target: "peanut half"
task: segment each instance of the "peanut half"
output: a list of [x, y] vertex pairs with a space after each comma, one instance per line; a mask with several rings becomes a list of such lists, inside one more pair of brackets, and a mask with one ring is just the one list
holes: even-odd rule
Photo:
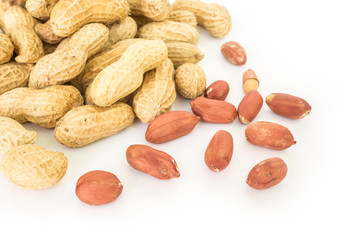
[[249, 125], [245, 130], [246, 140], [252, 144], [268, 148], [276, 150], [283, 150], [288, 148], [295, 144], [294, 138], [290, 131], [285, 127], [279, 124], [264, 121], [260, 121]]
[[139, 87], [140, 87], [143, 81], [143, 76], [144, 72], [148, 71], [160, 65], [167, 57], [168, 50], [165, 44], [162, 40], [156, 39], [158, 40], [141, 40], [129, 46], [125, 51], [119, 60], [108, 66], [97, 75], [93, 82], [90, 94], [95, 104], [99, 106], [108, 106], [114, 103], [120, 99], [127, 96], [133, 92]]
[[193, 99], [194, 99], [203, 94], [205, 90], [206, 86], [206, 77], [205, 73], [201, 67], [199, 65], [191, 63], [186, 63], [177, 68], [176, 72], [175, 77], [176, 88], [180, 94], [181, 95], [186, 98]]
[[18, 53], [14, 60], [20, 63], [34, 63], [38, 61], [44, 54], [42, 41], [40, 39], [36, 34], [34, 30], [34, 21], [32, 17], [26, 10], [21, 7], [17, 6], [11, 6], [5, 13], [4, 18], [4, 22], [7, 30], [9, 30], [12, 42], [15, 48], [15, 52]]
[[301, 98], [292, 95], [281, 93], [273, 93], [266, 97], [266, 103], [273, 112], [282, 116], [293, 119], [301, 119], [307, 116], [311, 111], [311, 107], [308, 103], [308, 102]]
[[109, 34], [108, 28], [102, 24], [98, 23], [93, 23], [84, 26], [79, 31], [72, 35], [62, 49], [58, 49], [53, 53], [45, 56], [36, 64], [30, 76], [29, 87], [34, 88], [43, 88], [49, 86], [63, 84], [69, 81], [81, 73], [85, 66], [87, 59], [97, 52], [102, 49], [108, 38]]
[[255, 73], [252, 69], [248, 69], [248, 70], [244, 72], [243, 77], [243, 90], [246, 95], [249, 91], [257, 90], [259, 86], [259, 81]]
[[191, 113], [184, 111], [171, 111], [158, 116], [152, 121], [150, 123], [145, 134], [145, 139], [149, 142], [158, 144], [163, 143], [179, 138], [188, 134], [193, 130], [200, 120], [199, 117]]
[[203, 121], [207, 122], [216, 123], [232, 123], [236, 118], [237, 114], [235, 106], [234, 106], [230, 103], [223, 101], [205, 98], [206, 97], [199, 97], [190, 103], [191, 104], [191, 108], [194, 114], [200, 117]]
[[58, 86], [53, 86], [43, 89], [17, 88], [0, 95], [0, 116], [4, 116], [12, 118], [21, 123], [29, 121], [42, 127], [49, 128], [54, 128], [57, 121], [69, 111], [74, 108], [83, 104], [83, 98], [77, 89], [71, 86], [66, 86], [56, 85]]
[[254, 119], [260, 111], [262, 107], [263, 103], [263, 99], [261, 95], [257, 90], [247, 93], [240, 103], [238, 107], [238, 117], [239, 121], [243, 124], [248, 124], [254, 120]]
[[101, 205], [109, 203], [115, 201], [119, 197], [123, 190], [123, 186], [118, 178], [113, 174], [109, 172], [97, 170], [96, 171], [92, 171], [85, 174], [80, 177], [77, 182], [75, 192], [79, 200], [87, 204], [92, 205]]
[[119, 103], [108, 107], [102, 108], [100, 107], [87, 105], [75, 108], [70, 111], [56, 123], [55, 133], [55, 137], [58, 142], [66, 146], [75, 148], [84, 146], [102, 138], [110, 136], [115, 134], [132, 124], [135, 117], [132, 108], [128, 105], [124, 103]]
[[144, 81], [142, 85], [139, 89], [134, 96], [133, 101], [134, 110], [138, 118], [143, 122], [148, 123], [152, 121], [155, 117], [159, 115], [169, 111], [176, 98], [176, 93], [174, 81], [174, 67], [170, 59], [166, 59], [161, 65], [145, 74]]
[[204, 97], [211, 99], [220, 100], [225, 100], [228, 94], [230, 89], [229, 85], [226, 81], [220, 80], [218, 80], [209, 85], [207, 89], [205, 91]]
[[0, 64], [2, 64], [6, 63], [10, 61], [13, 55], [14, 47], [9, 36], [5, 34], [0, 33]]
[[287, 173], [287, 164], [281, 159], [276, 157], [274, 158], [270, 158], [263, 161], [254, 166], [249, 173], [246, 181], [249, 186], [256, 189], [266, 189], [278, 184], [286, 177]]
[[138, 31], [137, 35], [139, 38], [152, 39], [157, 38], [161, 39], [165, 42], [185, 42], [195, 44], [197, 44], [199, 40], [199, 35], [197, 29], [186, 23], [183, 23], [172, 21], [167, 20], [162, 22], [152, 22], [145, 25], [141, 27]]
[[59, 152], [53, 152], [36, 145], [31, 144], [27, 144], [12, 148], [2, 157], [0, 164], [0, 170], [7, 179], [12, 183], [24, 189], [41, 189], [48, 188], [58, 183], [62, 179], [66, 172], [68, 165], [68, 161], [64, 154]]
[[33, 68], [33, 64], [23, 64], [14, 62], [10, 62], [2, 65], [0, 65], [0, 94], [2, 94], [6, 92], [15, 88], [27, 86], [30, 74]]
[[232, 135], [228, 132], [224, 130], [221, 130], [217, 132], [216, 133], [211, 140], [206, 150], [205, 155], [205, 162], [209, 169], [214, 172], [218, 172], [224, 170], [229, 164], [231, 160], [233, 153], [233, 140]]
[[247, 60], [247, 56], [245, 51], [243, 47], [238, 43], [233, 41], [225, 43], [221, 47], [221, 51], [223, 56], [231, 63], [238, 66], [243, 65], [245, 65]]
[[231, 28], [231, 17], [229, 13], [225, 7], [214, 3], [207, 3], [197, 0], [176, 0], [172, 6], [172, 11], [181, 10], [186, 10], [194, 13], [196, 17], [198, 24], [206, 28], [207, 31], [214, 37], [221, 38], [225, 36], [230, 32]]
[[167, 180], [180, 177], [179, 169], [176, 162], [170, 155], [166, 153], [150, 147], [145, 145], [132, 145], [127, 148], [126, 154], [126, 159], [130, 166], [137, 170], [145, 173], [162, 180]]
[[121, 21], [125, 19], [129, 14], [129, 6], [128, 1], [124, 0], [94, 0], [90, 1], [84, 0], [74, 0], [70, 1], [66, 0], [60, 0], [55, 6], [52, 11], [50, 19], [52, 28], [54, 33], [60, 37], [65, 37], [69, 36], [80, 29], [83, 26], [89, 23], [93, 22], [110, 23], [116, 21]]
[[6, 117], [1, 117], [0, 115], [0, 155], [6, 153], [10, 148], [21, 145], [34, 143], [37, 138], [37, 132], [33, 131], [29, 131], [27, 130], [20, 124], [16, 121], [10, 118]]

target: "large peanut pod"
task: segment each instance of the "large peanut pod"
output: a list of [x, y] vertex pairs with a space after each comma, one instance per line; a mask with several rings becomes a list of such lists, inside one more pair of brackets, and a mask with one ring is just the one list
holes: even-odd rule
[[152, 39], [159, 38], [166, 42], [185, 42], [194, 44], [198, 44], [199, 36], [197, 29], [186, 23], [183, 23], [172, 21], [167, 20], [162, 22], [152, 22], [145, 25], [141, 27], [138, 31], [137, 35], [139, 38]]
[[66, 172], [68, 165], [68, 161], [65, 155], [59, 152], [53, 152], [39, 146], [31, 144], [17, 146], [13, 148], [6, 153], [1, 160], [0, 165], [0, 170], [9, 181], [14, 184], [25, 189], [42, 189], [50, 187], [58, 183], [62, 179]]
[[153, 120], [157, 116], [161, 114], [169, 111], [176, 98], [176, 93], [174, 79], [174, 68], [173, 64], [170, 59], [166, 59], [161, 65], [145, 74], [144, 81], [140, 89], [136, 93], [133, 100], [133, 106], [137, 117], [143, 122], [148, 123]]
[[28, 144], [34, 143], [37, 138], [37, 132], [33, 131], [29, 131], [25, 129], [22, 125], [13, 119], [6, 117], [1, 117], [0, 115], [0, 155], [6, 153], [7, 151], [13, 147]]
[[161, 21], [166, 19], [169, 15], [171, 8], [171, 4], [170, 6], [169, 0], [128, 0], [130, 6], [131, 12], [131, 14], [137, 16], [141, 15], [149, 18], [154, 21]]
[[197, 22], [195, 15], [191, 12], [186, 10], [178, 10], [176, 11], [171, 11], [169, 16], [167, 20], [171, 20], [172, 21], [186, 23], [196, 28]]
[[84, 93], [90, 84], [101, 71], [111, 64], [119, 60], [122, 55], [129, 46], [134, 43], [142, 39], [127, 39], [117, 43], [110, 47], [98, 53], [88, 60], [83, 71], [76, 78], [71, 81], [71, 84], [76, 87], [80, 90], [80, 92]]
[[125, 18], [122, 22], [117, 22], [112, 25], [111, 24], [109, 38], [104, 47], [105, 48], [109, 47], [122, 40], [129, 39], [131, 39], [135, 37], [137, 32], [137, 25], [134, 19], [130, 17]]
[[29, 82], [29, 87], [34, 88], [43, 88], [49, 86], [63, 84], [74, 78], [81, 73], [85, 66], [87, 59], [102, 48], [108, 39], [109, 31], [105, 25], [98, 23], [91, 23], [83, 27], [77, 32], [71, 36], [67, 44], [63, 48], [43, 57], [35, 66], [31, 74]]
[[168, 57], [173, 61], [174, 65], [176, 68], [185, 63], [193, 63], [195, 64], [202, 60], [205, 56], [203, 52], [194, 45], [192, 44], [181, 42], [168, 42], [170, 43], [166, 43], [166, 44], [168, 48]]
[[99, 106], [109, 106], [117, 101], [133, 92], [139, 87], [140, 87], [143, 81], [143, 74], [148, 71], [158, 66], [167, 58], [168, 52], [166, 45], [162, 40], [156, 39], [158, 40], [142, 40], [133, 44], [127, 48], [119, 60], [113, 63], [100, 72], [92, 83], [91, 94], [94, 103]]
[[54, 128], [57, 121], [69, 111], [74, 108], [83, 104], [83, 98], [77, 89], [71, 86], [66, 86], [56, 85], [58, 86], [53, 86], [43, 89], [17, 88], [0, 95], [0, 116], [4, 116], [12, 118], [21, 123], [27, 122], [28, 121], [45, 128]]
[[14, 45], [17, 56], [14, 60], [21, 63], [34, 63], [38, 61], [44, 54], [42, 41], [40, 39], [36, 34], [34, 30], [34, 21], [31, 15], [24, 9], [18, 6], [11, 6], [5, 13], [4, 18], [4, 22], [7, 30], [9, 30], [13, 45]]
[[129, 5], [127, 0], [94, 0], [90, 1], [84, 0], [60, 0], [55, 6], [52, 11], [50, 19], [51, 21], [51, 25], [55, 34], [61, 37], [65, 37], [69, 36], [78, 30], [87, 23], [96, 22], [108, 23], [116, 21], [121, 21], [125, 19], [129, 14]]
[[132, 124], [135, 117], [132, 108], [128, 105], [124, 103], [118, 103], [105, 108], [87, 105], [75, 108], [69, 112], [57, 122], [55, 130], [55, 137], [58, 142], [68, 147], [81, 147], [88, 144], [105, 137], [113, 135]]
[[6, 63], [10, 61], [13, 55], [14, 47], [9, 36], [4, 34], [0, 33], [0, 64], [2, 64]]
[[25, 6], [28, 11], [33, 17], [38, 19], [41, 20], [45, 20], [49, 19], [51, 12], [58, 0], [27, 0], [25, 4]]
[[27, 86], [30, 74], [32, 69], [33, 69], [33, 65], [31, 64], [23, 64], [14, 62], [10, 62], [2, 65], [0, 65], [0, 94], [2, 94], [12, 89], [19, 87], [23, 87]]
[[192, 12], [195, 14], [198, 24], [206, 28], [209, 33], [214, 37], [221, 38], [225, 36], [230, 32], [231, 28], [231, 17], [229, 13], [225, 7], [214, 3], [209, 4], [209, 3], [202, 2], [198, 0], [176, 0], [172, 6], [172, 10], [187, 10]]

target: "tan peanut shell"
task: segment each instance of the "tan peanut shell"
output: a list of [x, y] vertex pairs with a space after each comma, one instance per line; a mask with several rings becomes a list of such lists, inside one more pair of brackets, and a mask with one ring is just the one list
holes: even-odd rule
[[14, 47], [9, 36], [5, 34], [0, 33], [0, 64], [2, 64], [6, 63], [10, 61], [13, 55]]
[[119, 60], [122, 55], [129, 46], [134, 43], [142, 39], [127, 39], [118, 42], [110, 47], [101, 51], [88, 60], [83, 71], [74, 79], [71, 82], [72, 85], [78, 88], [81, 93], [84, 93], [90, 84], [101, 71], [111, 64]]
[[196, 28], [197, 22], [195, 15], [191, 12], [186, 10], [177, 10], [175, 11], [171, 11], [169, 16], [167, 20], [171, 20], [172, 21], [186, 23]]
[[231, 17], [229, 13], [225, 7], [218, 4], [212, 3], [207, 3], [197, 0], [176, 0], [172, 6], [172, 11], [179, 10], [187, 10], [194, 13], [196, 17], [198, 24], [206, 28], [209, 33], [214, 37], [221, 38], [225, 36], [230, 32], [232, 24], [231, 23]]
[[129, 46], [125, 51], [119, 60], [108, 66], [98, 74], [93, 83], [90, 93], [95, 104], [99, 106], [108, 106], [133, 92], [139, 87], [140, 87], [143, 81], [143, 76], [144, 72], [148, 71], [160, 65], [167, 57], [168, 51], [165, 44], [162, 40], [156, 39], [158, 40], [141, 40]]
[[130, 166], [137, 170], [145, 173], [162, 180], [167, 180], [180, 177], [179, 169], [175, 160], [168, 154], [164, 152], [145, 145], [132, 145], [127, 148], [126, 154], [126, 159]]
[[0, 2], [0, 28], [3, 32], [4, 33], [8, 35], [10, 35], [10, 32], [6, 27], [4, 20], [5, 13], [7, 9], [7, 6], [5, 4], [1, 4]]
[[129, 12], [129, 3], [125, 0], [94, 0], [90, 1], [84, 0], [60, 0], [55, 6], [52, 11], [50, 19], [51, 21], [51, 25], [55, 34], [61, 37], [65, 37], [69, 36], [78, 30], [83, 26], [88, 23], [95, 22], [108, 23], [116, 21], [122, 21], [128, 16]]
[[186, 63], [177, 68], [176, 72], [175, 77], [176, 88], [181, 95], [186, 98], [193, 99], [194, 99], [203, 94], [206, 88], [206, 76], [204, 72], [200, 66], [196, 64], [190, 63]]
[[50, 17], [51, 12], [55, 5], [59, 0], [27, 0], [25, 6], [28, 11], [33, 17], [43, 21], [49, 19]]
[[197, 29], [188, 24], [172, 21], [167, 20], [162, 22], [152, 22], [145, 25], [141, 27], [138, 31], [137, 35], [139, 38], [152, 39], [159, 38], [166, 42], [185, 42], [190, 43], [197, 44], [199, 39], [199, 35]]
[[30, 74], [32, 69], [33, 69], [33, 65], [29, 64], [23, 64], [14, 62], [10, 62], [2, 65], [0, 65], [0, 94], [2, 94], [12, 89], [19, 87], [23, 87], [27, 86]]
[[[84, 96], [85, 104], [88, 105], [95, 105], [92, 99], [90, 92], [91, 92], [91, 88], [92, 84], [90, 84], [86, 90]], [[129, 94], [129, 95], [118, 100], [117, 103], [123, 102], [126, 103], [132, 98], [132, 94]]]
[[4, 116], [12, 118], [21, 123], [29, 121], [42, 127], [49, 128], [54, 128], [57, 121], [69, 111], [74, 108], [83, 104], [83, 98], [77, 89], [71, 86], [57, 85], [42, 89], [21, 88], [17, 88], [0, 95], [0, 116]]
[[29, 87], [34, 88], [42, 88], [54, 85], [63, 84], [69, 81], [81, 73], [85, 66], [87, 59], [102, 48], [106, 42], [109, 34], [109, 30], [105, 25], [98, 23], [91, 23], [81, 28], [80, 30], [70, 37], [67, 44], [64, 48], [42, 58], [35, 66], [31, 74], [29, 82]]
[[12, 183], [24, 189], [42, 189], [51, 187], [58, 183], [62, 179], [66, 172], [68, 165], [68, 161], [64, 154], [59, 152], [53, 152], [39, 146], [30, 144], [15, 147], [9, 150], [2, 158], [0, 164], [0, 170], [7, 179]]
[[19, 6], [24, 8], [25, 6], [25, 4], [27, 0], [1, 0], [0, 3], [2, 5], [6, 8], [8, 8], [12, 6]]
[[174, 68], [173, 64], [170, 59], [166, 59], [161, 65], [145, 74], [144, 81], [142, 85], [139, 89], [134, 96], [133, 101], [133, 106], [137, 117], [144, 123], [148, 123], [152, 120], [159, 115], [169, 111], [176, 98], [176, 93], [174, 79]]
[[137, 32], [137, 27], [136, 23], [134, 19], [130, 17], [126, 17], [123, 21], [118, 23], [114, 23], [110, 28], [110, 32], [108, 40], [105, 45], [104, 48], [105, 48], [109, 47], [122, 40], [134, 38]]
[[44, 54], [42, 42], [36, 34], [34, 30], [34, 21], [31, 15], [24, 9], [18, 6], [11, 6], [6, 12], [4, 18], [4, 22], [6, 27], [10, 32], [11, 39], [14, 46], [17, 54], [15, 61], [22, 63], [34, 63], [38, 61]]
[[197, 63], [202, 60], [205, 56], [203, 52], [194, 45], [189, 43], [181, 42], [168, 42], [166, 44], [168, 48], [168, 57], [173, 61], [175, 68], [176, 68], [183, 64], [188, 63]]
[[34, 143], [37, 138], [37, 132], [33, 131], [29, 131], [25, 129], [22, 125], [13, 119], [6, 117], [1, 117], [0, 115], [0, 155], [1, 155], [7, 152], [10, 148], [21, 145]]
[[35, 30], [36, 34], [40, 37], [40, 39], [47, 43], [52, 44], [59, 43], [63, 38], [64, 37], [60, 37], [55, 34], [54, 33], [51, 27], [50, 22], [51, 21], [48, 21], [44, 23], [39, 23], [35, 25]]
[[135, 116], [131, 107], [124, 103], [118, 103], [108, 107], [102, 108], [102, 107], [87, 105], [75, 108], [69, 112], [57, 122], [55, 130], [55, 137], [58, 142], [66, 146], [75, 148], [84, 146], [102, 138], [108, 137], [117, 133], [123, 129], [131, 125], [134, 121]]
[[169, 0], [128, 0], [130, 7], [131, 11], [131, 15], [133, 15], [137, 16], [142, 15], [149, 18], [154, 21], [160, 21], [164, 20], [168, 17], [171, 7]]

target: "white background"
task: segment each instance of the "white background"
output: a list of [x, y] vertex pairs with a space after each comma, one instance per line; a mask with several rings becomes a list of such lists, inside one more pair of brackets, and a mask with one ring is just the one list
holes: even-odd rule
[[[313, 110], [307, 118], [300, 120], [290, 120], [274, 114], [265, 104], [256, 120], [272, 121], [285, 125], [292, 131], [298, 144], [284, 151], [271, 150], [254, 146], [246, 142], [244, 134], [245, 127], [237, 121], [228, 125], [200, 123], [192, 133], [180, 139], [161, 145], [149, 145], [173, 155], [178, 164], [182, 177], [168, 181], [162, 181], [132, 169], [126, 162], [125, 151], [130, 144], [148, 144], [144, 138], [147, 125], [138, 121], [131, 127], [114, 136], [99, 141], [81, 149], [69, 149], [57, 143], [53, 136], [53, 130], [43, 129], [31, 124], [25, 124], [26, 128], [38, 131], [39, 137], [35, 143], [51, 150], [64, 152], [69, 160], [69, 169], [60, 183], [50, 189], [34, 191], [21, 189], [9, 183], [4, 177], [0, 175], [0, 239], [201, 239], [324, 239], [332, 237], [338, 239], [360, 239], [360, 234], [356, 230], [359, 226], [360, 203], [359, 190], [360, 171], [358, 107], [360, 50], [359, 26], [360, 20], [358, 1], [307, 0], [299, 1], [278, 0], [240, 1], [224, 0], [220, 3], [228, 8], [233, 18], [233, 28], [230, 34], [222, 39], [211, 38], [204, 29], [199, 27], [200, 37], [199, 48], [207, 55], [200, 64], [207, 74], [208, 84], [218, 79], [227, 80], [231, 87], [227, 101], [237, 106], [244, 95], [242, 91], [242, 74], [248, 68], [254, 68], [260, 80], [260, 91], [264, 97], [273, 92], [284, 92], [304, 98], [312, 105]], [[122, 195], [113, 203], [97, 207], [85, 205], [77, 199], [74, 191], [77, 179], [83, 174], [92, 170], [105, 170], [115, 173], [125, 186]], [[245, 183], [249, 169], [262, 160], [276, 156], [283, 158], [288, 166], [288, 175], [282, 183], [272, 188], [260, 191], [252, 189]], [[229, 131], [234, 137], [234, 154], [230, 165], [223, 172], [213, 173], [206, 167], [203, 157], [207, 145], [214, 133], [222, 128]], [[248, 55], [247, 65], [242, 67], [231, 65], [220, 54], [220, 45], [231, 40], [237, 41], [243, 45]], [[190, 110], [189, 101], [179, 97], [172, 110]]]

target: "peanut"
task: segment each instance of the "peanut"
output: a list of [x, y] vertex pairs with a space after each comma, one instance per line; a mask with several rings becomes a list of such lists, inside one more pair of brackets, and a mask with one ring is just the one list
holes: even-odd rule
[[202, 26], [214, 37], [221, 38], [225, 36], [230, 32], [231, 28], [231, 17], [226, 8], [223, 6], [214, 3], [208, 4], [210, 3], [205, 3], [198, 0], [176, 0], [172, 6], [172, 11], [181, 10], [186, 10], [194, 13], [196, 17], [198, 24]]
[[176, 72], [175, 77], [176, 88], [180, 94], [181, 95], [186, 98], [193, 99], [194, 99], [203, 94], [205, 90], [206, 86], [206, 77], [204, 72], [200, 66], [196, 64], [190, 63], [186, 63], [177, 68]]
[[7, 152], [10, 148], [26, 144], [30, 144], [34, 143], [37, 138], [37, 132], [33, 131], [29, 131], [27, 130], [20, 124], [16, 121], [10, 118], [6, 117], [1, 117], [0, 115], [0, 155], [1, 155]]
[[235, 119], [237, 115], [236, 108], [230, 103], [224, 101], [205, 98], [206, 97], [199, 97], [190, 103], [191, 104], [191, 108], [194, 114], [200, 117], [203, 121], [207, 122], [216, 123], [232, 123]]
[[172, 60], [175, 67], [176, 68], [183, 64], [188, 63], [192, 63], [196, 64], [204, 58], [204, 54], [194, 45], [189, 43], [181, 42], [168, 42], [170, 43], [166, 43], [166, 44], [168, 48], [168, 57]]
[[232, 135], [228, 132], [224, 130], [221, 130], [217, 132], [216, 133], [211, 140], [206, 150], [205, 155], [205, 162], [209, 169], [214, 172], [218, 172], [224, 170], [229, 164], [231, 160], [233, 153], [233, 140]]
[[80, 29], [83, 26], [88, 23], [95, 22], [108, 23], [116, 21], [122, 21], [128, 16], [129, 12], [129, 3], [125, 0], [94, 0], [90, 1], [84, 0], [75, 0], [71, 1], [65, 0], [60, 0], [55, 6], [52, 11], [50, 19], [51, 21], [51, 26], [55, 34], [61, 37], [65, 37], [69, 36]]
[[27, 86], [30, 74], [33, 67], [31, 64], [23, 64], [14, 62], [10, 62], [3, 65], [0, 65], [0, 94], [2, 94], [6, 92], [15, 88]]
[[27, 144], [12, 148], [2, 157], [0, 164], [0, 170], [7, 179], [12, 183], [24, 189], [41, 189], [48, 188], [58, 183], [62, 179], [66, 172], [68, 165], [68, 161], [64, 154], [59, 152], [53, 152], [36, 145], [31, 144]]
[[263, 161], [254, 166], [249, 173], [246, 181], [249, 186], [256, 189], [266, 189], [278, 184], [286, 177], [287, 173], [287, 164], [281, 159], [276, 157], [274, 158], [270, 158]]
[[55, 5], [59, 0], [27, 0], [25, 6], [28, 11], [33, 17], [43, 21], [49, 19], [50, 17], [51, 12]]
[[40, 38], [45, 42], [51, 44], [59, 43], [63, 38], [56, 35], [54, 33], [51, 27], [50, 22], [51, 21], [48, 21], [44, 23], [39, 23], [35, 25], [35, 31]]
[[259, 81], [255, 73], [252, 69], [248, 69], [248, 70], [244, 72], [243, 77], [243, 90], [246, 95], [249, 91], [257, 90], [259, 86]]
[[158, 144], [163, 143], [179, 138], [188, 134], [193, 130], [198, 123], [200, 119], [199, 117], [191, 113], [183, 111], [171, 111], [173, 112], [168, 112], [158, 116], [152, 121], [150, 123], [145, 134], [145, 139], [149, 142]]
[[238, 117], [239, 121], [243, 124], [248, 124], [253, 121], [261, 109], [263, 104], [263, 99], [261, 95], [257, 90], [247, 93], [240, 103], [238, 107]]
[[162, 180], [167, 180], [180, 177], [179, 169], [176, 162], [170, 155], [166, 153], [150, 147], [145, 145], [132, 145], [127, 148], [126, 154], [126, 159], [130, 166], [137, 170], [145, 173]]
[[204, 97], [211, 99], [220, 100], [225, 100], [228, 94], [230, 89], [229, 85], [226, 81], [220, 80], [219, 80], [214, 82], [210, 85], [208, 87], [205, 91]]
[[224, 57], [231, 63], [238, 66], [247, 64], [246, 63], [247, 59], [246, 53], [244, 49], [239, 43], [233, 41], [225, 43], [221, 47], [221, 51]]
[[197, 29], [189, 25], [189, 24], [172, 21], [167, 20], [162, 22], [152, 22], [145, 25], [141, 27], [138, 31], [137, 36], [140, 38], [150, 39], [159, 38], [166, 42], [185, 42], [194, 44], [198, 44], [197, 43], [199, 39], [199, 35]]
[[308, 102], [301, 98], [292, 95], [281, 93], [273, 93], [266, 97], [266, 103], [273, 112], [282, 116], [293, 119], [301, 119], [305, 117], [309, 114], [311, 110], [311, 106], [308, 103]]
[[140, 87], [143, 81], [143, 76], [144, 72], [148, 71], [160, 65], [167, 57], [167, 48], [164, 42], [158, 39], [156, 40], [141, 40], [129, 46], [125, 51], [119, 60], [108, 66], [97, 75], [93, 82], [90, 94], [92, 97], [94, 103], [99, 106], [108, 106], [133, 92], [139, 87]]
[[197, 22], [195, 15], [191, 12], [186, 10], [178, 10], [176, 11], [171, 11], [169, 16], [167, 20], [171, 20], [172, 21], [186, 23], [196, 28]]
[[119, 132], [123, 129], [131, 125], [134, 121], [134, 114], [131, 107], [124, 103], [120, 103], [104, 108], [87, 105], [74, 108], [63, 116], [56, 124], [55, 133], [55, 137], [58, 142], [66, 146], [75, 148], [84, 146], [102, 138], [104, 138], [115, 134]]
[[118, 178], [113, 174], [109, 172], [96, 170], [97, 171], [92, 171], [85, 174], [80, 177], [77, 182], [75, 192], [80, 201], [90, 205], [101, 205], [106, 204], [112, 202], [118, 198], [122, 194], [123, 186]]
[[0, 3], [0, 28], [3, 32], [4, 33], [8, 35], [10, 35], [10, 32], [6, 27], [4, 20], [5, 13], [8, 7], [4, 4]]
[[118, 42], [110, 47], [101, 51], [88, 60], [83, 71], [74, 79], [71, 82], [72, 85], [78, 88], [81, 93], [84, 93], [88, 87], [93, 81], [99, 73], [111, 64], [119, 60], [122, 55], [129, 46], [134, 43], [142, 39], [127, 39]]
[[134, 38], [137, 32], [137, 27], [136, 23], [134, 19], [130, 17], [126, 17], [122, 22], [111, 24], [109, 38], [104, 47], [105, 48], [109, 47], [122, 40]]
[[57, 50], [53, 53], [45, 56], [36, 64], [31, 74], [29, 82], [29, 87], [34, 88], [42, 88], [53, 85], [64, 84], [81, 73], [85, 66], [87, 59], [98, 51], [102, 49], [107, 40], [109, 33], [109, 29], [102, 24], [97, 23], [93, 23], [84, 26], [80, 30], [70, 37], [67, 44], [62, 48], [64, 49]]
[[[91, 89], [92, 83], [91, 83], [86, 90], [84, 96], [86, 105], [95, 105], [92, 99], [91, 93], [90, 95]], [[120, 99], [115, 103], [119, 103], [122, 102], [127, 103], [131, 98], [132, 100], [132, 94], [129, 94], [129, 95]]]
[[170, 12], [171, 6], [169, 2], [169, 0], [128, 0], [130, 6], [131, 12], [131, 14], [137, 16], [142, 15], [149, 18], [154, 21], [160, 21], [165, 20], [168, 16]]
[[12, 42], [15, 48], [15, 52], [18, 54], [14, 61], [21, 63], [34, 63], [38, 61], [44, 54], [42, 42], [36, 34], [34, 30], [34, 21], [31, 15], [24, 9], [18, 6], [11, 6], [5, 13], [4, 18], [4, 22], [7, 30], [9, 30]]
[[255, 145], [264, 147], [276, 150], [283, 150], [288, 148], [295, 144], [294, 138], [290, 131], [285, 127], [279, 124], [268, 122], [263, 121], [259, 121], [248, 126], [245, 131], [246, 139], [249, 142]]
[[170, 59], [166, 59], [161, 65], [145, 74], [144, 81], [142, 85], [135, 95], [134, 94], [133, 104], [136, 115], [142, 122], [147, 123], [151, 121], [157, 116], [164, 113], [169, 111], [176, 98], [176, 93], [174, 81], [174, 68], [173, 64]]
[[10, 61], [13, 55], [14, 47], [9, 36], [4, 34], [0, 33], [0, 64], [2, 64], [6, 63]]
[[12, 118], [21, 123], [28, 121], [46, 128], [54, 128], [58, 120], [69, 111], [73, 108], [83, 104], [83, 98], [77, 89], [71, 86], [64, 86], [56, 85], [58, 86], [53, 86], [43, 89], [17, 88], [0, 95], [0, 116], [4, 116]]

